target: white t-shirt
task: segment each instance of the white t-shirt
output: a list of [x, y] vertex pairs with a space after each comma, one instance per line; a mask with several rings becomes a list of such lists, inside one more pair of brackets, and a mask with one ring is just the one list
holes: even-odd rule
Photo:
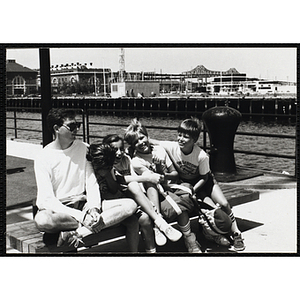
[[90, 208], [95, 207], [100, 208], [101, 201], [100, 196], [99, 187], [90, 162], [86, 158], [88, 144], [75, 140], [71, 146], [64, 150], [56, 149], [52, 148], [50, 144], [43, 148], [40, 155], [35, 160], [34, 167], [37, 185], [37, 206], [41, 209], [50, 209], [56, 212], [60, 212], [69, 214], [79, 221], [83, 218], [82, 212], [66, 206], [65, 204], [73, 203], [84, 198], [83, 194], [86, 192], [87, 203]]
[[200, 175], [206, 175], [210, 170], [209, 161], [209, 157], [205, 151], [195, 144], [191, 153], [186, 155], [182, 152], [177, 142], [167, 141], [160, 141], [160, 145], [166, 150], [176, 169], [180, 177], [183, 181], [187, 180], [187, 181], [191, 180], [198, 179]]

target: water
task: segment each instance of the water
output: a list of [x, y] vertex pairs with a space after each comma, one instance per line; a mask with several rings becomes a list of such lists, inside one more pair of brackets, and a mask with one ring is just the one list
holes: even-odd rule
[[[261, 151], [271, 153], [286, 155], [295, 155], [295, 139], [288, 139], [257, 137], [236, 135], [235, 138], [234, 148], [238, 150], [245, 150], [258, 152]], [[293, 175], [295, 174], [295, 160], [236, 153], [235, 154], [236, 165], [241, 166], [249, 167], [277, 172], [287, 172]], [[90, 125], [90, 135], [95, 135], [103, 138], [105, 135], [115, 133], [123, 135], [126, 127], [129, 124], [132, 117], [126, 116], [121, 117], [113, 116], [90, 116], [90, 122], [99, 122], [108, 124], [108, 125]], [[294, 125], [274, 122], [260, 122], [249, 121], [245, 122], [241, 122], [237, 131], [246, 132], [265, 133], [274, 134], [295, 135], [296, 128]], [[139, 120], [146, 126], [177, 127], [182, 119], [167, 117], [154, 118], [148, 117], [144, 117]], [[163, 140], [176, 140], [176, 130], [160, 130], [148, 128], [149, 135], [151, 137]], [[29, 129], [42, 130], [41, 121], [17, 120], [17, 127]], [[42, 141], [42, 134], [39, 132], [24, 131], [18, 130], [18, 138], [29, 140], [38, 140]], [[37, 113], [18, 112], [16, 117], [20, 118], [41, 119], [41, 115]], [[7, 138], [14, 137], [14, 130], [7, 128]], [[13, 127], [13, 120], [7, 119], [7, 127]], [[202, 147], [203, 136], [201, 133], [198, 143]], [[121, 124], [126, 126], [120, 127], [114, 127], [109, 124]], [[13, 113], [7, 111], [7, 117], [12, 117]], [[91, 138], [90, 141], [91, 142], [96, 138]], [[82, 134], [82, 129], [78, 132]]]

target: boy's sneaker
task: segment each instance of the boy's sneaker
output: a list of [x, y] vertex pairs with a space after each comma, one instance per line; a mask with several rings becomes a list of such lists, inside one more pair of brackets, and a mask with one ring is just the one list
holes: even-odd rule
[[182, 233], [171, 226], [162, 218], [160, 217], [154, 221], [155, 225], [159, 228], [159, 230], [163, 232], [167, 238], [173, 242], [175, 242], [179, 240], [182, 236]]
[[154, 229], [153, 227], [154, 233], [155, 241], [158, 246], [162, 246], [166, 244], [167, 240], [167, 239], [163, 233], [155, 226]]
[[64, 231], [60, 233], [57, 244], [57, 247], [60, 247], [67, 244], [70, 246], [72, 245], [76, 248], [78, 248], [81, 242], [83, 245], [84, 243], [81, 238], [76, 231]]
[[190, 233], [189, 235], [184, 235], [184, 239], [185, 245], [188, 250], [189, 253], [202, 253], [200, 244], [197, 242], [196, 237], [194, 233]]
[[179, 240], [182, 236], [182, 233], [171, 226], [168, 226], [164, 231], [163, 229], [163, 233], [167, 236], [166, 237], [173, 242], [175, 242]]
[[242, 251], [246, 248], [245, 247], [242, 237], [240, 233], [235, 232], [233, 235], [233, 246], [236, 252], [237, 251]]
[[230, 243], [228, 239], [220, 234], [213, 236], [209, 234], [204, 230], [203, 229], [203, 234], [206, 239], [210, 241], [212, 241], [221, 246], [228, 247], [230, 246]]

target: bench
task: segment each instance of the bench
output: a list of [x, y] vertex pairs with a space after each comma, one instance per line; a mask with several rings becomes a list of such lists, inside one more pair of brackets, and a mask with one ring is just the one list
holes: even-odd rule
[[[55, 245], [45, 245], [43, 241], [43, 234], [37, 229], [33, 220], [29, 220], [23, 222], [7, 225], [6, 232], [6, 246], [15, 249], [22, 253], [47, 254], [51, 253], [56, 254], [79, 252], [84, 253], [91, 248], [97, 246], [112, 243], [117, 240], [121, 240], [125, 239], [125, 229], [122, 225], [105, 229], [99, 233], [88, 236], [84, 240], [84, 246], [76, 249], [72, 246], [64, 246], [59, 248]], [[220, 186], [225, 196], [232, 207], [244, 203], [259, 199], [259, 192], [242, 188], [241, 187], [227, 186], [220, 183]], [[101, 252], [101, 248], [97, 251]]]

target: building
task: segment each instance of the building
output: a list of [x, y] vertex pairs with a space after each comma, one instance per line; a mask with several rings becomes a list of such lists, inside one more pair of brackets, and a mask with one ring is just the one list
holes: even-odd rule
[[257, 81], [256, 84], [256, 91], [261, 94], [266, 94], [270, 93], [277, 94], [296, 94], [296, 83], [287, 82], [283, 81], [270, 81], [266, 80], [264, 81]]
[[152, 97], [158, 95], [159, 95], [159, 90], [160, 86], [158, 81], [123, 81], [125, 82], [121, 82], [111, 83], [111, 98], [128, 97]]
[[97, 95], [101, 94], [105, 94], [110, 92], [110, 82], [114, 76], [110, 68], [92, 68], [92, 62], [88, 68], [87, 63], [84, 64], [76, 63], [72, 63], [70, 64], [51, 66], [50, 70], [51, 78], [51, 84], [53, 93], [59, 93], [63, 91], [68, 94], [69, 93], [93, 93]]
[[33, 94], [37, 93], [38, 89], [38, 80], [37, 82], [38, 71], [32, 70], [19, 64], [13, 59], [8, 59], [6, 62], [6, 92], [7, 96], [26, 95]]

